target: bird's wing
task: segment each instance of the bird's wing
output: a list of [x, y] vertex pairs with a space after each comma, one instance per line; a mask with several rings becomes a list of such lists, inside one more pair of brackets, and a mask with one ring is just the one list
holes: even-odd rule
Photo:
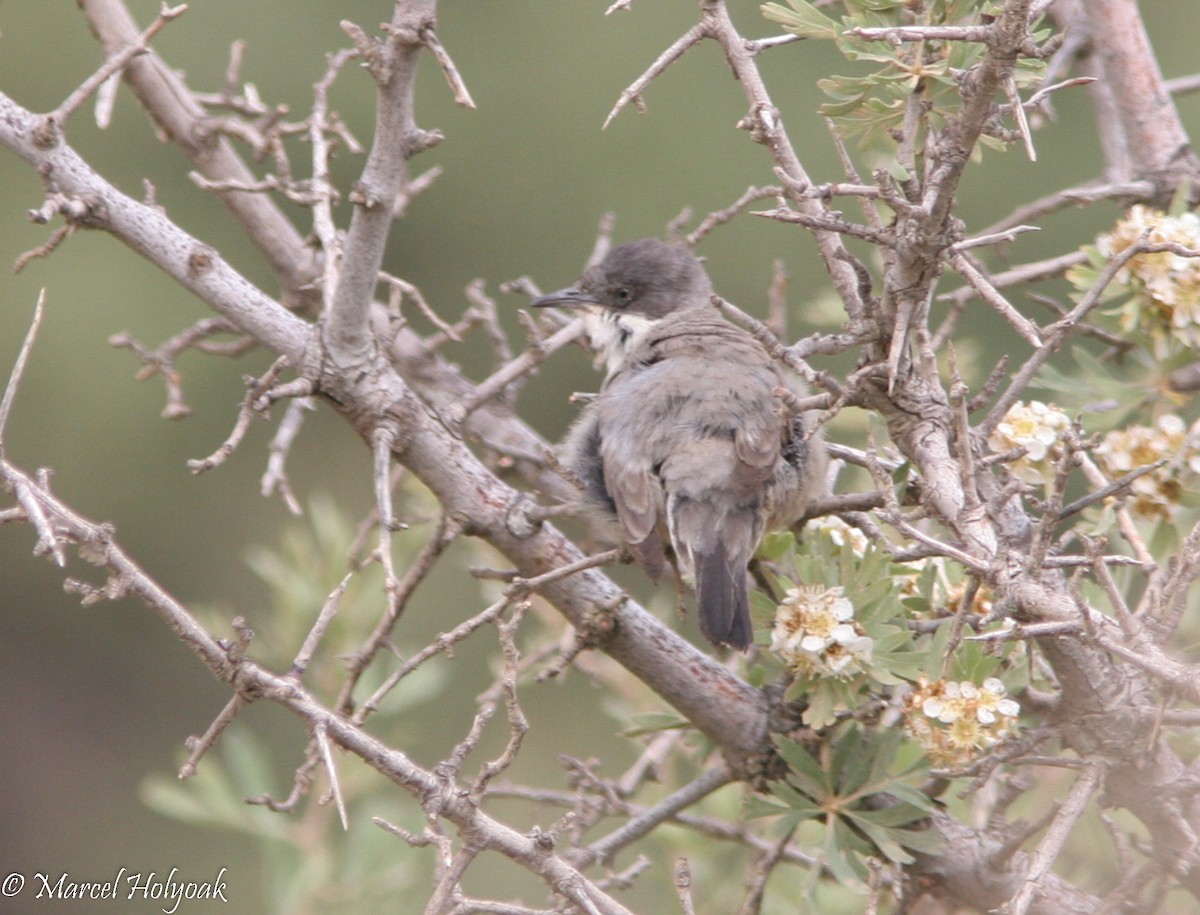
[[650, 466], [628, 451], [612, 446], [612, 439], [605, 439], [601, 446], [605, 487], [613, 501], [623, 537], [635, 559], [641, 564], [652, 579], [657, 580], [665, 569], [665, 556], [661, 540], [657, 530], [659, 507], [661, 500], [661, 487]]
[[748, 422], [734, 432], [734, 451], [736, 458], [752, 472], [761, 472], [763, 479], [767, 476], [778, 460], [781, 452], [781, 441], [778, 423]]

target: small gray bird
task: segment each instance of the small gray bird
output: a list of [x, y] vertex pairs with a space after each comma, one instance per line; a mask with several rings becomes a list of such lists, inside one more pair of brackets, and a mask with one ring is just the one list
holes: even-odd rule
[[602, 537], [624, 543], [654, 581], [665, 571], [664, 535], [669, 538], [680, 572], [695, 583], [701, 630], [714, 643], [745, 649], [753, 639], [748, 599], [747, 567], [766, 530], [794, 523], [824, 486], [826, 454], [807, 417], [787, 418], [775, 390], [782, 385], [802, 393], [804, 385], [785, 371], [751, 335], [723, 320], [711, 303], [712, 285], [700, 262], [688, 250], [650, 238], [616, 247], [574, 285], [536, 300], [533, 305], [584, 308], [589, 337], [608, 371], [600, 391], [567, 435], [563, 461], [582, 482], [586, 507]]

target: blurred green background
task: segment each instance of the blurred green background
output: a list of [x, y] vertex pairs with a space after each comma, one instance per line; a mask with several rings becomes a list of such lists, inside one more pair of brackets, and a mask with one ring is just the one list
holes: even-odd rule
[[[522, 299], [497, 292], [498, 283], [527, 273], [548, 290], [572, 280], [591, 246], [601, 213], [614, 211], [618, 241], [659, 233], [686, 206], [699, 216], [732, 203], [748, 185], [774, 183], [766, 152], [734, 127], [747, 106], [718, 49], [711, 42], [694, 49], [647, 90], [647, 115], [626, 110], [603, 132], [599, 127], [622, 89], [695, 20], [695, 2], [636, 2], [633, 11], [603, 17], [609, 1], [443, 0], [439, 32], [474, 95], [479, 110], [458, 109], [433, 61], [425, 60], [419, 87], [419, 123], [445, 131], [446, 141], [414, 162], [415, 173], [440, 164], [444, 171], [393, 232], [386, 269], [418, 285], [443, 316], [452, 319], [468, 307], [462, 289], [478, 276], [498, 298], [509, 328]], [[262, 353], [238, 362], [186, 354], [179, 365], [194, 416], [176, 424], [159, 419], [165, 399], [160, 379], [137, 383], [134, 356], [105, 342], [122, 330], [153, 346], [206, 315], [206, 308], [108, 236], [83, 234], [70, 238], [52, 258], [0, 278], [0, 375], [7, 376], [41, 288], [47, 287], [47, 315], [6, 434], [8, 456], [26, 468], [51, 467], [57, 493], [87, 516], [115, 524], [120, 542], [179, 599], [255, 619], [270, 594], [246, 561], [253, 547], [278, 545], [281, 525], [295, 525], [282, 505], [257, 493], [272, 425], [258, 422], [227, 465], [197, 478], [184, 462], [211, 453], [227, 435], [243, 392], [241, 377], [270, 363]], [[62, 589], [62, 572], [30, 554], [35, 537], [28, 526], [0, 525], [0, 872], [67, 872], [75, 879], [107, 880], [120, 868], [183, 872], [194, 880], [228, 866], [232, 912], [261, 911], [262, 863], [252, 844], [238, 837], [182, 826], [147, 809], [138, 791], [147, 775], [174, 775], [185, 736], [203, 731], [228, 696], [200, 664], [142, 605], [127, 600], [84, 609]], [[247, 39], [243, 76], [268, 100], [305, 110], [327, 53], [347, 44], [338, 20], [351, 18], [369, 30], [391, 14], [383, 1], [199, 0], [155, 41], [159, 51], [199, 91], [219, 89], [231, 40]], [[108, 179], [135, 197], [149, 178], [170, 216], [274, 294], [269, 277], [222, 208], [185, 178], [189, 166], [175, 149], [162, 144], [123, 87], [111, 129], [98, 131], [85, 108], [69, 123], [68, 139]], [[75, 5], [64, 0], [6, 0], [0, 7], [0, 90], [34, 110], [50, 110], [98, 65], [102, 57]], [[1097, 176], [1101, 163], [1085, 93], [1078, 90], [1056, 96], [1057, 120], [1036, 135], [1040, 160], [1032, 165], [1016, 147], [970, 170], [958, 213], [970, 228], [983, 228], [1019, 202]], [[721, 294], [761, 314], [775, 257], [789, 267], [793, 328], [838, 320], [807, 232], [745, 215], [700, 245]], [[818, 182], [843, 178], [820, 117], [817, 78], [849, 67], [826, 45], [807, 41], [773, 50], [760, 63], [804, 164]], [[351, 430], [324, 408], [309, 418], [291, 460], [292, 482], [302, 502], [325, 496], [355, 519], [371, 505], [369, 456]], [[546, 710], [533, 739], [551, 771], [554, 752], [604, 756], [609, 775], [633, 758], [597, 690], [575, 684], [529, 688], [528, 702]], [[9, 264], [49, 234], [24, 216], [43, 201], [37, 176], [14, 156], [0, 153], [0, 263]], [[558, 437], [572, 414], [561, 393], [595, 386], [587, 358], [577, 350], [554, 359], [522, 393], [523, 413], [549, 437]], [[1194, 0], [1154, 0], [1144, 10], [1167, 77], [1190, 73], [1200, 12]], [[484, 605], [476, 586], [442, 573], [405, 619], [414, 646]], [[1069, 251], [1105, 227], [1114, 209], [1056, 214], [1037, 237], [1012, 246], [1014, 261]], [[237, 786], [245, 794], [286, 794], [301, 742], [296, 723], [275, 709], [252, 710], [258, 736], [279, 742], [274, 784]], [[366, 74], [349, 67], [337, 84], [333, 103], [366, 146], [374, 99]], [[991, 314], [975, 308], [963, 327], [982, 341], [968, 370], [978, 379], [1012, 342]], [[424, 705], [441, 720], [468, 713], [470, 700], [489, 678], [465, 656], [451, 670], [460, 707]], [[733, 0], [734, 17], [749, 37], [775, 34], [752, 1]], [[476, 379], [489, 373], [485, 348], [472, 341], [451, 355]], [[128, 5], [143, 25], [158, 11], [158, 0], [132, 0]], [[21, 897], [0, 904], [5, 912], [58, 910]], [[1200, 99], [1179, 102], [1191, 132], [1200, 127]], [[69, 911], [124, 911], [120, 904], [72, 903]], [[670, 889], [666, 864], [641, 879]], [[362, 161], [343, 155], [338, 176], [351, 178]], [[73, 560], [71, 574], [96, 582], [95, 572]], [[430, 717], [415, 717], [410, 728], [437, 730]], [[305, 149], [296, 148], [292, 162], [303, 172]], [[430, 763], [441, 743], [426, 740]]]

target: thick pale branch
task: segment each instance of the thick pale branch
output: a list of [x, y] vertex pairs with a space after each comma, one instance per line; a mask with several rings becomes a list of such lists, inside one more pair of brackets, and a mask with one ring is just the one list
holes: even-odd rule
[[416, 127], [413, 111], [417, 62], [424, 45], [421, 35], [434, 27], [436, 0], [415, 0], [411, 3], [396, 5], [394, 17], [388, 29], [388, 39], [377, 47], [380, 60], [373, 70], [379, 83], [376, 108], [375, 135], [364, 169], [349, 199], [356, 205], [346, 237], [342, 262], [323, 332], [328, 357], [346, 370], [367, 360], [371, 345], [370, 310], [385, 248], [393, 220], [394, 204], [407, 179], [407, 163], [410, 157], [429, 145], [433, 136], [421, 134]]
[[[123, 70], [124, 77], [164, 134], [183, 148], [199, 171], [210, 180], [252, 184], [257, 180], [226, 138], [211, 134], [206, 128], [207, 114], [180, 77], [151, 50], [134, 57]], [[218, 195], [247, 231], [248, 239], [257, 247], [285, 287], [285, 301], [290, 305], [313, 304], [315, 273], [306, 259], [304, 238], [274, 203], [263, 194], [228, 191]], [[112, 54], [139, 41], [139, 30], [122, 0], [78, 0], [79, 5], [106, 52]]]
[[1145, 29], [1137, 0], [1085, 0], [1077, 9], [1088, 25], [1096, 76], [1119, 74], [1119, 78], [1100, 79], [1094, 88], [1107, 94], [1118, 116], [1116, 125], [1099, 125], [1103, 131], [1119, 126], [1131, 173], [1120, 178], [1147, 177], [1153, 180], [1168, 180], [1167, 197], [1180, 178], [1196, 180], [1200, 166], [1166, 85]]
[[75, 110], [84, 104], [89, 96], [100, 88], [105, 82], [125, 68], [133, 57], [146, 51], [149, 41], [171, 20], [186, 12], [188, 5], [182, 4], [173, 8], [169, 8], [164, 5], [159, 15], [149, 27], [138, 36], [137, 40], [111, 55], [107, 61], [69, 96], [47, 117], [54, 125], [61, 127]]
[[39, 143], [42, 119], [15, 104], [10, 98], [0, 93], [0, 144], [20, 156], [58, 190], [76, 204], [69, 209], [71, 221], [87, 228], [100, 228], [110, 233], [216, 309], [232, 323], [270, 349], [287, 357], [293, 366], [302, 364], [309, 331], [305, 324], [253, 286], [212, 249], [180, 229], [160, 209], [140, 203], [121, 193], [92, 169], [72, 148], [60, 141], [48, 146]]

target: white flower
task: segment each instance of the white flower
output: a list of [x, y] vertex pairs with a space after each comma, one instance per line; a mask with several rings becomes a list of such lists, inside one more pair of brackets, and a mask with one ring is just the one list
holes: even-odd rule
[[905, 701], [905, 725], [910, 735], [920, 743], [931, 760], [941, 766], [961, 766], [967, 764], [981, 751], [993, 746], [1005, 737], [1015, 726], [1020, 709], [1018, 704], [1005, 696], [1005, 688], [998, 678], [988, 678], [980, 685], [967, 681], [920, 681], [917, 688]]
[[789, 590], [777, 609], [775, 625], [772, 631], [771, 650], [796, 672], [824, 676], [846, 677], [858, 673], [871, 659], [874, 643], [853, 620], [854, 609], [841, 588], [802, 587]]
[[1021, 448], [1026, 453], [1010, 465], [1015, 476], [1027, 482], [1047, 482], [1053, 475], [1053, 463], [1059, 453], [1058, 445], [1064, 432], [1070, 425], [1070, 418], [1056, 407], [1037, 401], [1013, 404], [988, 438], [989, 449], [998, 454]]
[[[1156, 355], [1162, 358], [1170, 354], [1173, 345], [1192, 348], [1200, 344], [1200, 259], [1168, 250], [1138, 252], [1114, 276], [1112, 285], [1117, 293], [1130, 294], [1127, 302], [1119, 308], [1120, 324], [1124, 331], [1138, 330], [1150, 336]], [[1136, 205], [1106, 234], [1097, 239], [1097, 251], [1110, 259], [1123, 253], [1131, 246], [1143, 241], [1148, 244], [1174, 244], [1185, 250], [1200, 250], [1200, 217], [1190, 211], [1176, 216]]]
[[927, 717], [935, 719], [944, 723], [950, 723], [960, 716], [956, 703], [948, 702], [938, 696], [926, 698], [922, 704], [922, 711]]
[[1139, 477], [1130, 484], [1131, 499], [1128, 504], [1136, 514], [1146, 518], [1169, 520], [1177, 513], [1183, 493], [1195, 488], [1195, 476], [1200, 473], [1200, 449], [1194, 439], [1189, 437], [1185, 422], [1175, 414], [1159, 416], [1153, 426], [1133, 426], [1107, 433], [1095, 450], [1100, 463], [1110, 477], [1117, 477], [1167, 458], [1170, 462]]
[[848, 524], [840, 518], [834, 515], [827, 515], [809, 521], [805, 526], [805, 531], [825, 535], [836, 545], [840, 547], [849, 542], [854, 555], [861, 557], [865, 554], [869, 541], [860, 529]]

